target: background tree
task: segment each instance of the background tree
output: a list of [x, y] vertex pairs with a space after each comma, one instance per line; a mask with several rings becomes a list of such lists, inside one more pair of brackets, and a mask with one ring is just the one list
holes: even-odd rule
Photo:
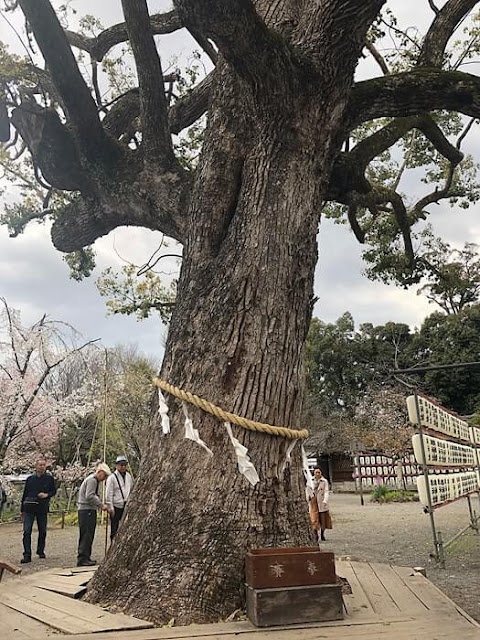
[[406, 398], [408, 394], [402, 386], [390, 383], [382, 385], [375, 384], [370, 386], [356, 407], [352, 430], [357, 441], [361, 442], [367, 450], [380, 451], [394, 458], [402, 457], [407, 451], [411, 450], [411, 438], [415, 430], [409, 422], [406, 407]]
[[[415, 364], [452, 364], [466, 362], [478, 362], [480, 350], [480, 304], [465, 308], [456, 314], [447, 315], [437, 312], [426, 318], [413, 341], [411, 367]], [[461, 368], [445, 370], [433, 371], [415, 377], [415, 382], [427, 393], [437, 398], [441, 403], [463, 415], [471, 415], [480, 404], [480, 370], [476, 368]]]
[[425, 274], [423, 278], [426, 283], [420, 288], [418, 293], [426, 296], [432, 302], [438, 305], [446, 314], [456, 314], [472, 304], [478, 303], [480, 294], [480, 261], [477, 243], [465, 243], [463, 250], [453, 249], [446, 243], [437, 240], [434, 247], [424, 254], [422, 260], [425, 265]]
[[57, 387], [56, 394], [49, 392], [49, 383], [55, 386], [54, 380], [91, 342], [80, 344], [77, 332], [63, 323], [51, 320], [45, 315], [30, 327], [21, 325], [19, 313], [8, 306], [7, 301], [1, 297], [0, 371], [0, 466], [14, 468], [23, 468], [31, 462], [32, 451], [51, 453], [55, 446], [62, 420], [72, 413], [82, 413], [83, 408], [77, 388], [64, 389], [63, 395]]
[[379, 383], [391, 377], [393, 371], [396, 367], [409, 366], [409, 348], [412, 338], [408, 325], [391, 322], [381, 326], [374, 326], [370, 323], [364, 323], [356, 330], [352, 315], [348, 311], [334, 323], [325, 323], [317, 318], [312, 319], [306, 343], [307, 375], [307, 389], [311, 399], [310, 406], [315, 404], [324, 416], [340, 412], [351, 417], [355, 412], [356, 406], [368, 387], [374, 382]]
[[[462, 134], [448, 129], [449, 118], [436, 120], [429, 112], [453, 111], [474, 119], [480, 117], [479, 79], [452, 66], [446, 47], [455, 29], [477, 4], [472, 0], [449, 0], [437, 11], [423, 40], [407, 51], [401, 69], [383, 66], [381, 77], [354, 83], [354, 71], [366, 45], [372, 50], [372, 29], [385, 0], [280, 0], [175, 0], [173, 12], [149, 17], [146, 0], [122, 0], [125, 23], [90, 37], [64, 32], [48, 0], [18, 0], [46, 64], [34, 84], [14, 72], [3, 80], [6, 86], [0, 130], [5, 141], [12, 125], [29, 150], [43, 180], [66, 199], [53, 209], [32, 212], [32, 217], [53, 216], [52, 241], [63, 252], [81, 251], [121, 224], [160, 230], [183, 245], [183, 260], [161, 376], [239, 414], [272, 424], [294, 425], [300, 416], [304, 382], [303, 345], [310, 323], [318, 221], [325, 201], [342, 203], [355, 236], [363, 241], [366, 223], [382, 228], [383, 247], [401, 241], [406, 249], [405, 268], [412, 271], [416, 262], [409, 228], [428, 213], [425, 201], [408, 208], [394, 183], [381, 187], [368, 171], [377, 158], [415, 131], [443, 161], [442, 186], [424, 197], [431, 203], [451, 195], [462, 155], [457, 146]], [[108, 557], [93, 579], [89, 599], [115, 605], [159, 622], [174, 618], [181, 622], [215, 619], [229, 613], [242, 602], [244, 553], [249, 547], [306, 543], [308, 536], [298, 447], [291, 468], [282, 479], [275, 474], [287, 443], [263, 434], [235, 433], [249, 449], [262, 481], [253, 489], [237, 474], [234, 454], [218, 421], [192, 411], [202, 436], [216, 454], [210, 461], [196, 444], [183, 438], [181, 409], [170, 401], [173, 429], [168, 439], [154, 429], [129, 506], [127, 518]], [[153, 35], [187, 27], [211, 58], [215, 69], [185, 97], [171, 104]], [[81, 48], [99, 62], [113, 44], [129, 40], [140, 85], [106, 106], [80, 73], [69, 45]], [[172, 138], [209, 110], [202, 150], [195, 169], [186, 168], [176, 156]], [[359, 136], [353, 133], [373, 120], [378, 123]]]
[[83, 411], [67, 413], [67, 419], [62, 420], [57, 442], [53, 452], [56, 463], [64, 468], [75, 463], [88, 469], [94, 461], [105, 459], [107, 463], [113, 465], [116, 457], [120, 453], [127, 454], [132, 470], [137, 471], [148, 440], [152, 398], [151, 381], [158, 366], [154, 361], [143, 356], [135, 346], [119, 345], [109, 350], [96, 349], [87, 352], [81, 362], [72, 364], [56, 378], [56, 393], [71, 386], [76, 374], [81, 374], [81, 384], [71, 393], [77, 407], [83, 398]]

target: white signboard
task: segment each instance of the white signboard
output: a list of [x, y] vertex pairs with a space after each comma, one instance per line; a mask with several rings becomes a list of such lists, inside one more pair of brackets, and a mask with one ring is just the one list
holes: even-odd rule
[[412, 442], [415, 458], [419, 464], [446, 466], [453, 467], [466, 466], [475, 467], [477, 462], [474, 448], [446, 440], [427, 435], [423, 435], [426, 461], [423, 460], [420, 434], [415, 434], [412, 438]]
[[[428, 480], [431, 494], [432, 506], [457, 499], [479, 490], [479, 485], [480, 477], [478, 472], [474, 471], [467, 471], [469, 472], [442, 474], [434, 474], [428, 476]], [[420, 501], [424, 506], [428, 506], [426, 486], [426, 480], [424, 476], [420, 476], [417, 480], [417, 485]]]
[[471, 441], [471, 430], [467, 422], [461, 419], [439, 406], [421, 396], [418, 396], [418, 403], [420, 412], [420, 416], [417, 415], [414, 395], [407, 398], [407, 405], [410, 422], [414, 424], [421, 424], [426, 427], [456, 438], [468, 441]]
[[477, 445], [478, 446], [480, 446], [480, 428], [476, 427], [470, 426], [470, 436], [471, 442]]

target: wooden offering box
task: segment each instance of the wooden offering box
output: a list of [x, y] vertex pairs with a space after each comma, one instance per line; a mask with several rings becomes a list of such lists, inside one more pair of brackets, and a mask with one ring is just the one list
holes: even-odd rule
[[334, 553], [320, 551], [316, 548], [306, 547], [295, 547], [293, 548], [268, 548], [252, 550], [247, 554], [246, 563], [246, 582], [248, 586], [256, 589], [269, 588], [303, 586], [325, 584], [335, 584], [336, 580]]
[[290, 624], [337, 620], [343, 618], [342, 597], [342, 586], [336, 579], [334, 554], [329, 552], [320, 552], [317, 548], [300, 547], [296, 548], [271, 548], [251, 550], [246, 557], [247, 614], [251, 622], [259, 627]]
[[254, 589], [247, 586], [247, 616], [256, 627], [263, 627], [279, 625], [298, 624], [339, 620], [343, 619], [343, 611], [342, 590], [341, 583], [306, 586], [288, 587], [269, 589]]

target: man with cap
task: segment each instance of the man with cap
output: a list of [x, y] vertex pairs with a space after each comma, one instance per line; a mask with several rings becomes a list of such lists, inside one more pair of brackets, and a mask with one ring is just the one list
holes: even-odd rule
[[115, 536], [131, 491], [133, 481], [131, 475], [127, 470], [128, 459], [123, 455], [119, 455], [116, 459], [116, 471], [108, 478], [106, 486], [106, 502], [111, 520], [111, 532], [110, 537], [113, 542]]
[[78, 498], [78, 508], [79, 542], [78, 549], [77, 566], [92, 566], [97, 563], [91, 559], [92, 547], [96, 528], [97, 510], [108, 510], [107, 504], [103, 504], [99, 496], [99, 486], [107, 477], [111, 475], [111, 471], [106, 463], [100, 463], [97, 467], [95, 473], [89, 475], [85, 479], [80, 487]]

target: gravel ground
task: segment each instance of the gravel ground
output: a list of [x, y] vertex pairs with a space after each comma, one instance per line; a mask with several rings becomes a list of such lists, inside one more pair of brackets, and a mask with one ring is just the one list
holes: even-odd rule
[[[67, 567], [74, 567], [77, 561], [78, 528], [74, 526], [68, 526], [63, 529], [49, 522], [47, 533], [46, 547], [45, 551], [46, 559], [40, 559], [35, 554], [37, 539], [36, 524], [32, 536], [32, 562], [24, 565], [19, 565], [23, 554], [22, 535], [22, 527], [21, 523], [6, 524], [0, 523], [0, 556], [21, 567], [23, 575], [50, 568]], [[105, 527], [98, 524], [93, 547], [92, 557], [99, 562], [104, 558], [105, 538]]]
[[[433, 546], [428, 516], [423, 514], [419, 503], [391, 504], [380, 505], [370, 502], [366, 495], [366, 504], [362, 507], [357, 495], [332, 493], [330, 501], [334, 529], [327, 532], [327, 542], [322, 546], [322, 550], [332, 550], [339, 556], [351, 556], [356, 559], [408, 566], [424, 566], [427, 570], [427, 576], [453, 600], [459, 604], [473, 617], [480, 622], [480, 537], [469, 532], [458, 539], [447, 551], [446, 570], [440, 569], [428, 558]], [[47, 538], [46, 559], [41, 560], [34, 556], [32, 564], [22, 566], [25, 574], [51, 567], [75, 566], [78, 535], [77, 527], [67, 527], [63, 530], [50, 524]], [[439, 530], [446, 541], [468, 524], [468, 506], [464, 499], [438, 510], [435, 515]], [[0, 524], [0, 555], [18, 564], [22, 554], [21, 524]], [[105, 536], [104, 527], [98, 526], [94, 546], [93, 557], [100, 562], [104, 555]], [[477, 498], [473, 499], [474, 510], [479, 511], [479, 504]], [[36, 532], [34, 532], [32, 545], [36, 544]]]

